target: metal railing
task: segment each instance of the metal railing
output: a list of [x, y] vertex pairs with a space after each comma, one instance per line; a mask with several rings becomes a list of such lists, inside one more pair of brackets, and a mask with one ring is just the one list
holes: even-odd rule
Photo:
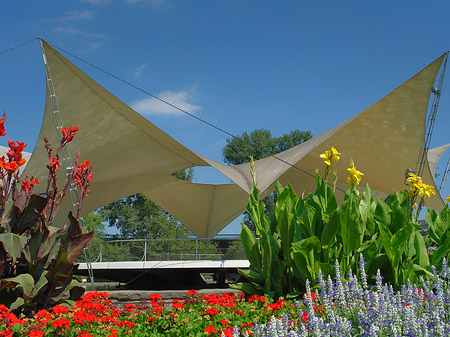
[[238, 237], [230, 237], [228, 238], [200, 239], [196, 238], [180, 239], [139, 239], [115, 240], [93, 241], [89, 246], [93, 262], [112, 262], [135, 261], [175, 261], [198, 260], [235, 260], [246, 259], [241, 243]]

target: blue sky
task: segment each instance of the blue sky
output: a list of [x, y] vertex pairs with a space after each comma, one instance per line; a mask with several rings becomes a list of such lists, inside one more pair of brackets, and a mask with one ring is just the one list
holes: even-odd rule
[[[49, 42], [193, 113], [197, 116], [234, 134], [261, 128], [269, 129], [275, 137], [294, 129], [308, 130], [317, 135], [362, 110], [384, 96], [450, 48], [450, 2], [438, 0], [433, 2], [415, 1], [202, 1], [150, 0], [100, 0], [42, 1], [3, 1], [0, 5], [1, 51], [40, 36]], [[28, 142], [27, 151], [33, 150], [40, 127], [45, 101], [45, 78], [39, 43], [35, 41], [13, 51], [0, 55], [0, 109], [7, 111], [7, 130], [9, 138]], [[143, 94], [62, 53], [72, 62], [126, 103], [134, 107], [152, 122], [192, 150], [218, 161], [222, 160], [221, 151], [227, 136], [192, 118], [156, 105]], [[450, 143], [450, 81], [448, 71], [432, 140], [432, 147]], [[196, 169], [196, 182], [228, 182], [225, 178], [204, 169]], [[223, 232], [236, 233], [240, 230], [236, 221]], [[448, 153], [438, 166], [438, 174], [444, 170]], [[0, 139], [0, 145], [7, 145], [7, 139]], [[444, 194], [450, 194], [450, 182]]]

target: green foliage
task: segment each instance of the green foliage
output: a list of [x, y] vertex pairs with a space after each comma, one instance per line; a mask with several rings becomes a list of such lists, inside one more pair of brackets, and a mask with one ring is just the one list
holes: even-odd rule
[[334, 275], [333, 263], [339, 260], [343, 275], [359, 273], [358, 264], [360, 256], [364, 257], [369, 281], [380, 268], [386, 280], [397, 289], [408, 281], [417, 282], [419, 275], [430, 276], [428, 269], [430, 265], [438, 266], [444, 257], [449, 258], [450, 250], [450, 212], [447, 205], [439, 214], [429, 209], [425, 217], [430, 226], [428, 235], [422, 236], [409, 202], [410, 198], [408, 191], [393, 194], [386, 203], [382, 200], [375, 201], [368, 185], [362, 195], [353, 187], [347, 191], [343, 202], [338, 207], [334, 192], [320, 176], [316, 175], [316, 191], [303, 198], [297, 196], [289, 184], [284, 189], [278, 182], [276, 188], [278, 198], [274, 212], [268, 217], [264, 212], [264, 204], [259, 198], [259, 190], [254, 186], [249, 201], [247, 210], [254, 222], [256, 229], [254, 233], [244, 224], [241, 233], [241, 239], [245, 254], [250, 262], [250, 269], [238, 271], [249, 281], [231, 286], [252, 294], [264, 294], [277, 298], [283, 296], [294, 297], [305, 289], [305, 283], [308, 278], [314, 286], [320, 271], [325, 275]]
[[288, 149], [306, 141], [313, 137], [310, 131], [293, 130], [286, 134], [284, 134], [280, 137], [273, 137], [268, 129], [257, 129], [250, 133], [244, 132], [236, 138], [227, 139], [224, 147], [222, 151], [224, 162], [230, 164], [235, 165], [249, 162], [251, 155], [256, 160], [261, 159]]

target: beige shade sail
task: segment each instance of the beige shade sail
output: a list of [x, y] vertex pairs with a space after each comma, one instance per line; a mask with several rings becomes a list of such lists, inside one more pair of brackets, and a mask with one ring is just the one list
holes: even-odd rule
[[[322, 174], [325, 166], [319, 155], [334, 146], [342, 153], [341, 160], [332, 168], [338, 172], [338, 187], [345, 190], [349, 187], [345, 183], [348, 176], [349, 159], [354, 158], [357, 169], [364, 173], [362, 186], [368, 185], [380, 195], [387, 195], [406, 188], [404, 183], [406, 169], [415, 169], [425, 132], [426, 113], [432, 87], [445, 55], [444, 54], [420, 72], [373, 105], [335, 127], [307, 141], [276, 156], [296, 166], [291, 167], [272, 157], [255, 162], [255, 169], [257, 176], [257, 183], [262, 192], [266, 188], [273, 188], [274, 181], [278, 179], [282, 185], [290, 183], [298, 194], [307, 193], [315, 190], [315, 180], [309, 175], [320, 167]], [[427, 206], [439, 210], [445, 206], [441, 197], [438, 193], [427, 201]], [[424, 182], [435, 187], [434, 177], [427, 162], [422, 177]], [[246, 181], [250, 184], [249, 165], [244, 163], [239, 168]], [[337, 192], [338, 199], [343, 197], [343, 192]]]
[[435, 176], [436, 167], [441, 157], [444, 153], [450, 146], [450, 144], [446, 144], [446, 145], [431, 149], [427, 152], [427, 156], [430, 169], [430, 171], [433, 177], [435, 177]]
[[[248, 164], [231, 166], [216, 162], [193, 152], [172, 138], [118, 99], [72, 64], [47, 43], [42, 41], [45, 58], [49, 68], [64, 126], [75, 125], [81, 129], [69, 145], [73, 161], [77, 152], [81, 151], [81, 159], [91, 161], [95, 170], [91, 187], [92, 193], [84, 200], [84, 213], [90, 212], [108, 203], [136, 193], [144, 194], [175, 217], [199, 237], [212, 237], [244, 211], [253, 184]], [[311, 140], [271, 157], [256, 161], [255, 168], [258, 186], [263, 197], [271, 192], [277, 179], [283, 184], [290, 182], [298, 194], [312, 192], [315, 186], [314, 171], [324, 166], [318, 155], [334, 145], [343, 155], [337, 166], [339, 177], [338, 187], [346, 189], [347, 167], [349, 158], [354, 158], [358, 169], [365, 173], [363, 183], [367, 183], [381, 195], [388, 195], [393, 189], [402, 190], [406, 168], [414, 168], [424, 135], [426, 112], [431, 89], [444, 56], [442, 56], [412, 78], [372, 106]], [[50, 97], [47, 89], [47, 98], [43, 122], [37, 143], [25, 171], [44, 182], [47, 176], [48, 157], [42, 140], [46, 135], [55, 147], [59, 143]], [[192, 183], [178, 180], [170, 174], [182, 169], [211, 165], [234, 183], [217, 185]], [[66, 197], [55, 224], [63, 224], [72, 204], [70, 198]], [[431, 199], [429, 206], [439, 209], [443, 203], [441, 197], [437, 196]], [[423, 177], [425, 182], [434, 184], [428, 164]], [[59, 179], [60, 186], [66, 181], [64, 171], [61, 167]], [[45, 191], [45, 183], [38, 187]]]

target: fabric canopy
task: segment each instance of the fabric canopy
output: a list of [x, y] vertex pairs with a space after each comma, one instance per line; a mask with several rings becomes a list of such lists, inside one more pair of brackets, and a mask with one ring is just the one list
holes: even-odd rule
[[450, 146], [450, 144], [448, 144], [432, 149], [430, 149], [427, 154], [430, 170], [431, 173], [434, 178], [435, 176], [436, 167], [441, 157], [444, 153]]
[[[67, 60], [46, 42], [42, 42], [64, 126], [77, 125], [80, 130], [69, 147], [73, 161], [77, 152], [81, 152], [81, 159], [91, 161], [95, 170], [91, 188], [92, 192], [84, 201], [84, 213], [93, 211], [106, 204], [135, 193], [142, 193], [174, 216], [199, 237], [212, 237], [244, 211], [253, 184], [248, 164], [231, 166], [213, 161], [190, 150], [172, 138], [118, 99]], [[414, 168], [424, 135], [427, 106], [431, 89], [444, 56], [442, 56], [391, 93], [367, 109], [307, 142], [271, 157], [256, 161], [255, 166], [257, 184], [263, 196], [273, 191], [277, 179], [283, 184], [290, 182], [298, 194], [312, 192], [315, 186], [314, 171], [324, 165], [318, 155], [334, 145], [342, 154], [341, 160], [336, 166], [339, 176], [338, 186], [345, 189], [346, 171], [349, 158], [354, 158], [357, 168], [365, 174], [363, 184], [367, 183], [382, 195], [403, 189], [404, 176], [406, 168]], [[44, 182], [47, 176], [48, 157], [43, 142], [45, 135], [55, 147], [59, 143], [48, 89], [44, 117], [38, 140], [25, 172]], [[172, 176], [173, 172], [196, 166], [212, 166], [230, 179], [232, 184], [202, 184], [180, 181]], [[72, 205], [70, 198], [66, 197], [55, 223], [63, 224]], [[429, 201], [428, 206], [439, 209], [444, 205], [439, 195]], [[434, 185], [430, 169], [427, 163], [423, 176], [424, 182]], [[65, 175], [61, 168], [59, 179], [60, 186], [64, 185]], [[43, 191], [45, 183], [38, 187]]]

